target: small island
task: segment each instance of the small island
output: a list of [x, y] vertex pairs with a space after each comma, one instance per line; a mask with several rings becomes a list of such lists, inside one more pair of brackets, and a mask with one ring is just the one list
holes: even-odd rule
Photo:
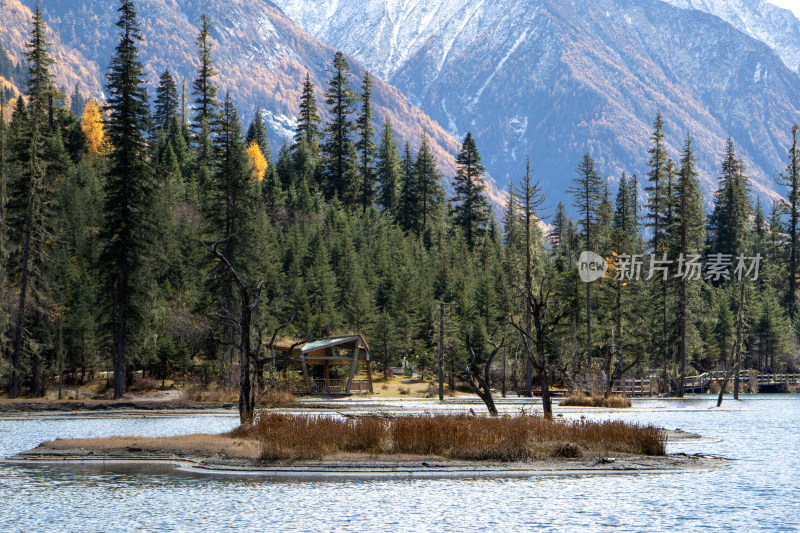
[[43, 443], [35, 449], [10, 457], [9, 461], [103, 463], [118, 462], [170, 463], [196, 471], [223, 473], [257, 473], [287, 477], [326, 475], [356, 476], [363, 475], [433, 476], [438, 475], [491, 476], [513, 476], [604, 471], [613, 472], [652, 472], [714, 468], [723, 464], [722, 460], [710, 457], [666, 454], [666, 440], [673, 437], [685, 439], [699, 436], [672, 432], [651, 426], [643, 426], [616, 421], [552, 420], [536, 416], [490, 417], [467, 415], [367, 416], [327, 416], [261, 412], [252, 424], [245, 424], [228, 433], [213, 435], [201, 434], [155, 438], [129, 436], [94, 439], [60, 439]]

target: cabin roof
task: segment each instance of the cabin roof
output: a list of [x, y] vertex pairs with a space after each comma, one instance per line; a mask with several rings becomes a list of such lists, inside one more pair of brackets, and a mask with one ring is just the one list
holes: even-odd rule
[[273, 348], [278, 351], [288, 352], [292, 350], [292, 352], [299, 352], [302, 354], [323, 351], [329, 348], [337, 347], [349, 350], [354, 350], [357, 348], [362, 351], [369, 352], [369, 348], [363, 336], [359, 334], [354, 335], [342, 336], [324, 338], [296, 345], [293, 350], [292, 349], [293, 343], [289, 344], [285, 341], [281, 342], [276, 342]]

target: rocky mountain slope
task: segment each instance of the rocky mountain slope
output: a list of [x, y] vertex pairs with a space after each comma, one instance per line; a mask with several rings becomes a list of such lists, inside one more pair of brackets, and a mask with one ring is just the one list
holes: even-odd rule
[[[325, 119], [321, 93], [329, 77], [327, 70], [336, 51], [300, 29], [275, 6], [267, 1], [229, 0], [138, 0], [136, 4], [143, 40], [140, 51], [152, 97], [159, 73], [168, 68], [180, 80], [185, 76], [190, 93], [197, 66], [195, 39], [201, 14], [206, 13], [214, 23], [213, 39], [216, 68], [219, 72], [220, 98], [229, 90], [247, 122], [257, 108], [261, 108], [267, 121], [272, 144], [276, 148], [292, 135], [302, 83], [308, 71], [317, 88], [317, 96]], [[60, 61], [56, 71], [59, 85], [71, 88], [79, 77], [81, 89], [96, 97], [101, 96], [105, 72], [117, 40], [115, 1], [103, 0], [48, 0], [41, 3], [44, 17], [50, 29], [54, 56]], [[447, 175], [454, 173], [453, 155], [459, 148], [458, 141], [408, 101], [398, 89], [376, 78], [374, 89], [375, 114], [379, 124], [388, 115], [399, 135], [416, 147], [424, 131], [431, 137], [436, 155]], [[36, 0], [0, 0], [0, 12], [12, 14], [11, 23], [0, 25], [0, 45], [9, 50], [18, 62], [30, 29], [30, 10]], [[354, 88], [358, 88], [365, 69], [351, 57]]]
[[704, 188], [709, 192], [715, 187], [720, 155], [729, 134], [740, 148], [757, 192], [767, 196], [774, 195], [774, 176], [783, 168], [792, 123], [800, 121], [800, 80], [767, 45], [747, 36], [718, 17], [652, 0], [596, 0], [592, 2], [444, 0], [440, 2], [419, 2], [415, 0], [343, 0], [323, 4], [310, 0], [275, 0], [290, 18], [320, 39], [351, 54], [382, 75], [457, 138], [472, 129], [490, 172], [502, 183], [522, 173], [527, 155], [552, 197], [561, 200], [583, 152], [592, 152], [604, 173], [616, 178], [623, 170], [644, 174], [651, 123], [658, 109], [664, 112], [671, 153], [676, 156], [688, 131], [695, 137]]
[[788, 67], [795, 72], [800, 72], [800, 21], [791, 11], [779, 7], [764, 0], [663, 0], [668, 3], [683, 8], [694, 9], [717, 16], [729, 23], [739, 30], [748, 35], [767, 44], [774, 49]]

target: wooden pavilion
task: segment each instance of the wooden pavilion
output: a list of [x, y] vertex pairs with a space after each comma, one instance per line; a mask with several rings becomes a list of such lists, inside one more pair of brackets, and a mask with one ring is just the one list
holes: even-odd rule
[[[324, 338], [309, 342], [289, 344], [277, 342], [271, 347], [275, 354], [282, 352], [288, 364], [283, 367], [284, 377], [288, 365], [299, 365], [302, 372], [303, 384], [295, 392], [318, 393], [350, 393], [354, 392], [373, 393], [373, 388], [370, 364], [370, 349], [362, 334]], [[350, 366], [347, 379], [330, 379], [330, 366]], [[367, 380], [356, 380], [355, 376], [358, 371], [359, 364], [363, 364], [366, 370]]]

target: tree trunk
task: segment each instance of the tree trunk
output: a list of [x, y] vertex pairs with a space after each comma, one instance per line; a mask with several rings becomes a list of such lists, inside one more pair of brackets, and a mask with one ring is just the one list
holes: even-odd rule
[[250, 331], [251, 315], [250, 302], [243, 296], [241, 306], [241, 320], [240, 359], [240, 387], [239, 402], [240, 422], [243, 424], [252, 422], [254, 409], [253, 400], [251, 397], [250, 368]]
[[123, 267], [119, 270], [118, 287], [118, 295], [119, 299], [117, 313], [117, 323], [114, 372], [114, 399], [118, 399], [122, 398], [126, 391], [126, 363], [125, 359], [126, 345], [126, 331], [127, 317], [126, 313], [127, 305], [127, 273]]
[[24, 317], [27, 298], [28, 286], [30, 251], [30, 244], [32, 228], [31, 212], [32, 206], [30, 205], [33, 199], [29, 198], [28, 215], [25, 226], [21, 263], [21, 281], [17, 317], [14, 328], [14, 341], [12, 355], [12, 364], [11, 375], [9, 385], [9, 397], [13, 399], [18, 397], [20, 392], [21, 356], [24, 331]]
[[683, 399], [685, 393], [686, 371], [686, 283], [686, 279], [681, 279], [679, 283], [679, 343], [680, 375], [680, 382], [678, 396]]

